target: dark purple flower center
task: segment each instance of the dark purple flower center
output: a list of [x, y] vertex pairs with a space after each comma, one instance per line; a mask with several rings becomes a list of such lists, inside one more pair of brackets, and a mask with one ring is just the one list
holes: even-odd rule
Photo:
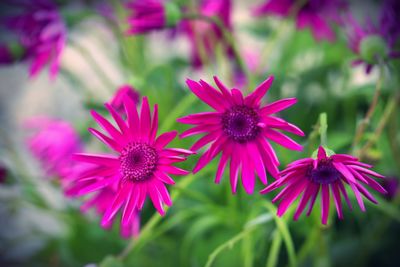
[[334, 167], [331, 161], [332, 160], [319, 160], [317, 168], [313, 169], [312, 165], [306, 175], [312, 182], [320, 184], [330, 184], [334, 182], [339, 179], [340, 179], [341, 175], [339, 171]]
[[246, 142], [255, 138], [258, 134], [260, 129], [257, 125], [259, 121], [259, 117], [257, 113], [253, 108], [245, 106], [235, 106], [225, 112], [222, 116], [223, 131], [231, 138], [236, 141], [241, 143]]
[[125, 147], [121, 153], [120, 157], [121, 167], [121, 171], [124, 179], [128, 180], [133, 182], [144, 181], [150, 178], [155, 170], [157, 165], [158, 159], [158, 155], [156, 150], [152, 147], [144, 143], [135, 142], [129, 144]]

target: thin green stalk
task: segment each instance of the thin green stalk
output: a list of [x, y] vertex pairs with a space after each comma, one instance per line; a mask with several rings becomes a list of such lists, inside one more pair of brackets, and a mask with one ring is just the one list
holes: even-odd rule
[[384, 112], [376, 129], [373, 135], [360, 150], [359, 155], [360, 158], [363, 158], [366, 153], [372, 145], [374, 145], [381, 135], [389, 120], [389, 119], [396, 110], [398, 103], [398, 97], [391, 97], [385, 108]]
[[208, 260], [205, 266], [206, 267], [211, 267], [216, 258], [220, 253], [226, 249], [231, 248], [239, 241], [244, 238], [258, 227], [253, 226], [251, 227], [245, 228], [244, 230], [216, 248], [209, 256]]
[[320, 121], [319, 125], [320, 143], [323, 147], [327, 146], [327, 131], [328, 127], [327, 120], [327, 114], [325, 113], [321, 113], [319, 117], [319, 121]]
[[273, 267], [277, 266], [279, 254], [281, 248], [282, 242], [282, 237], [281, 233], [277, 230], [275, 230], [273, 239], [269, 253], [267, 257], [267, 260], [266, 267]]
[[[281, 234], [286, 247], [289, 259], [289, 265], [293, 267], [297, 266], [297, 260], [293, 241], [289, 232], [288, 227], [284, 219], [280, 218], [279, 217], [275, 215], [274, 217], [277, 227]], [[272, 214], [276, 214], [276, 209], [274, 205], [272, 203], [268, 202], [264, 202], [264, 205]]]
[[164, 121], [161, 125], [160, 130], [160, 132], [164, 132], [170, 130], [173, 125], [176, 121], [176, 118], [179, 118], [189, 107], [193, 105], [193, 104], [197, 99], [197, 98], [194, 94], [190, 93], [188, 93], [179, 103], [169, 114], [169, 115]]
[[374, 113], [380, 97], [381, 91], [382, 86], [384, 78], [384, 71], [382, 65], [380, 65], [379, 74], [379, 76], [376, 84], [375, 91], [372, 102], [371, 103], [367, 112], [364, 118], [359, 124], [356, 130], [356, 132], [352, 145], [353, 154], [357, 154], [356, 149], [361, 140], [366, 129], [369, 124], [372, 117]]

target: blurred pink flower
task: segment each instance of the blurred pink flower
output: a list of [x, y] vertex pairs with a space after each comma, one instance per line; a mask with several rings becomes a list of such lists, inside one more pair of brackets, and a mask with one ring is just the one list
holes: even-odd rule
[[0, 184], [1, 184], [6, 180], [7, 176], [7, 171], [6, 167], [1, 164], [0, 165]]
[[383, 180], [382, 184], [383, 188], [387, 191], [386, 198], [390, 200], [392, 200], [398, 196], [400, 192], [400, 183], [398, 178], [394, 176], [390, 177], [388, 177]]
[[[215, 58], [215, 50], [219, 44], [223, 50], [229, 57], [233, 56], [232, 49], [223, 38], [223, 34], [219, 28], [215, 25], [213, 25], [209, 22], [202, 21], [200, 18], [196, 20], [185, 20], [182, 24], [183, 29], [190, 41], [192, 54], [192, 64], [196, 69], [203, 66], [205, 60], [209, 61]], [[232, 4], [231, 0], [202, 0], [198, 12], [202, 15], [211, 17], [215, 16], [219, 18], [226, 29], [232, 31], [231, 15], [232, 9]]]
[[140, 95], [138, 91], [134, 89], [131, 85], [127, 84], [120, 86], [115, 93], [110, 103], [111, 106], [120, 113], [124, 113], [124, 109], [123, 100], [126, 97], [130, 97], [135, 104], [136, 105], [138, 105], [140, 100]]
[[278, 208], [277, 215], [282, 216], [293, 202], [303, 193], [299, 204], [294, 215], [294, 220], [297, 220], [309, 202], [309, 206], [307, 216], [310, 215], [316, 199], [321, 189], [322, 193], [321, 203], [322, 211], [322, 223], [327, 224], [329, 214], [330, 198], [330, 189], [332, 192], [334, 201], [339, 219], [343, 219], [341, 195], [343, 195], [350, 209], [353, 209], [344, 185], [348, 184], [355, 195], [358, 203], [362, 211], [365, 211], [362, 195], [377, 205], [375, 198], [366, 189], [361, 182], [381, 193], [386, 194], [386, 190], [370, 176], [374, 177], [383, 178], [383, 176], [373, 171], [369, 170], [372, 166], [358, 161], [358, 159], [349, 155], [343, 154], [339, 154], [327, 156], [325, 149], [321, 146], [318, 151], [318, 155], [316, 159], [310, 158], [301, 159], [293, 162], [280, 174], [283, 176], [260, 192], [263, 194], [270, 192], [280, 187], [285, 187], [271, 202], [281, 201]]
[[[172, 202], [165, 184], [175, 184], [170, 175], [185, 175], [189, 173], [185, 170], [172, 166], [172, 164], [186, 160], [185, 156], [194, 153], [188, 150], [164, 147], [173, 140], [176, 135], [175, 131], [165, 133], [156, 138], [158, 126], [158, 109], [155, 105], [153, 116], [151, 115], [148, 101], [146, 97], [143, 99], [140, 116], [136, 109], [136, 105], [130, 97], [125, 96], [123, 100], [127, 119], [125, 121], [110, 104], [106, 103], [105, 106], [117, 124], [118, 128], [93, 110], [91, 115], [101, 127], [107, 132], [108, 136], [93, 128], [88, 129], [91, 133], [116, 153], [112, 155], [84, 154], [77, 154], [73, 157], [78, 161], [91, 164], [92, 168], [88, 173], [79, 176], [67, 191], [67, 195], [76, 196], [86, 195], [95, 192], [102, 192], [106, 188], [116, 188], [111, 200], [107, 201], [107, 206], [100, 225], [107, 227], [111, 224], [120, 209], [122, 214], [121, 226], [131, 225], [132, 220], [137, 212], [141, 210], [147, 197], [150, 196], [154, 206], [161, 215], [165, 214], [163, 204], [171, 206]], [[100, 204], [106, 204], [103, 200]]]
[[13, 62], [14, 61], [13, 56], [10, 50], [6, 45], [2, 44], [0, 44], [0, 64], [9, 64]]
[[70, 175], [71, 169], [74, 164], [72, 159], [72, 155], [82, 151], [82, 144], [79, 136], [72, 126], [68, 122], [61, 120], [53, 119], [46, 117], [34, 117], [26, 121], [24, 126], [29, 130], [32, 130], [32, 134], [27, 139], [28, 146], [33, 155], [39, 160], [42, 166], [46, 171], [49, 176], [57, 175], [61, 178], [66, 178]]
[[29, 73], [31, 77], [36, 76], [48, 63], [49, 67], [50, 78], [55, 78], [58, 73], [61, 55], [65, 45], [67, 32], [66, 27], [54, 1], [48, 0], [22, 0], [17, 2], [11, 2], [13, 8], [18, 8], [18, 14], [14, 16], [4, 18], [4, 24], [8, 30], [13, 31], [17, 36], [20, 44], [24, 50], [22, 58], [32, 60]]
[[178, 119], [180, 123], [196, 125], [196, 126], [182, 133], [181, 138], [199, 134], [206, 134], [192, 146], [191, 150], [196, 151], [210, 143], [210, 148], [201, 156], [193, 170], [194, 174], [203, 168], [221, 152], [222, 154], [216, 174], [215, 182], [219, 184], [228, 160], [230, 158], [230, 181], [233, 193], [236, 194], [239, 170], [242, 169], [241, 178], [245, 191], [249, 194], [253, 194], [255, 183], [255, 172], [257, 173], [262, 183], [267, 184], [266, 168], [274, 178], [279, 178], [278, 169], [279, 161], [268, 139], [273, 141], [291, 150], [302, 150], [302, 146], [277, 130], [282, 130], [303, 136], [303, 132], [297, 127], [279, 118], [270, 115], [283, 110], [295, 104], [297, 100], [293, 98], [280, 100], [261, 107], [261, 101], [273, 82], [273, 77], [271, 76], [256, 88], [254, 92], [244, 98], [242, 92], [237, 89], [230, 90], [223, 85], [218, 78], [214, 77], [215, 82], [218, 87], [219, 91], [204, 81], [196, 82], [191, 80], [187, 80], [188, 87], [196, 96], [215, 110], [211, 112], [205, 112], [194, 114]]
[[[302, 29], [308, 27], [310, 28], [316, 40], [319, 41], [324, 39], [333, 42], [335, 39], [335, 34], [330, 25], [330, 23], [339, 19], [338, 15], [347, 5], [345, 0], [308, 0], [301, 7], [296, 15], [297, 27], [298, 29]], [[259, 6], [254, 10], [254, 14], [258, 16], [267, 15], [274, 15], [284, 17], [289, 16], [297, 0], [267, 0], [265, 3]]]
[[126, 6], [131, 13], [128, 19], [128, 23], [130, 27], [127, 34], [139, 34], [146, 33], [153, 30], [163, 29], [167, 23], [165, 6], [162, 1], [152, 0], [133, 0], [126, 4]]

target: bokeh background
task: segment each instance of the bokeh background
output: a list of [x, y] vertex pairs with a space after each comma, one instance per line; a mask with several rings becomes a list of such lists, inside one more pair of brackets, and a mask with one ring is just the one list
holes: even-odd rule
[[[297, 266], [399, 266], [400, 202], [398, 183], [400, 175], [399, 88], [400, 63], [398, 59], [389, 59], [366, 74], [364, 65], [353, 66], [352, 61], [360, 56], [349, 48], [349, 35], [345, 24], [333, 25], [336, 37], [335, 41], [315, 40], [309, 28], [298, 30], [292, 17], [280, 18], [268, 15], [257, 17], [251, 11], [265, 1], [249, 1], [233, 0], [231, 10], [233, 41], [250, 73], [246, 80], [232, 56], [226, 54], [221, 44], [216, 44], [207, 58], [212, 59], [196, 69], [191, 62], [191, 43], [181, 26], [132, 36], [125, 35], [127, 10], [120, 1], [54, 1], [65, 21], [67, 36], [60, 60], [60, 71], [52, 79], [45, 68], [33, 78], [29, 76], [30, 58], [0, 66], [0, 266], [204, 266], [207, 262], [215, 266], [291, 266], [294, 255]], [[231, 194], [227, 173], [219, 185], [213, 184], [217, 161], [189, 179], [176, 176], [177, 185], [169, 188], [176, 201], [165, 217], [160, 217], [148, 200], [141, 215], [141, 228], [147, 230], [122, 261], [117, 257], [133, 241], [120, 237], [118, 223], [110, 230], [101, 229], [99, 216], [94, 211], [80, 212], [81, 199], [70, 199], [64, 195], [59, 177], [48, 174], [27, 144], [27, 139], [35, 133], [25, 124], [30, 118], [45, 117], [66, 121], [77, 131], [86, 150], [100, 152], [106, 149], [86, 131], [95, 125], [88, 110], [104, 111], [103, 103], [110, 101], [119, 87], [130, 84], [140, 96], [148, 96], [151, 104], [159, 104], [160, 129], [184, 131], [188, 127], [176, 122], [177, 117], [201, 111], [208, 108], [192, 95], [185, 84], [186, 79], [211, 81], [215, 74], [229, 86], [249, 92], [270, 75], [276, 76], [273, 85], [264, 101], [268, 102], [287, 97], [296, 97], [299, 103], [279, 115], [300, 127], [306, 136], [293, 138], [305, 147], [302, 152], [293, 152], [274, 145], [281, 162], [281, 169], [293, 160], [310, 156], [320, 143], [314, 132], [321, 112], [328, 114], [328, 146], [337, 153], [355, 153], [367, 143], [372, 142], [361, 155], [364, 162], [373, 163], [375, 170], [389, 178], [392, 194], [384, 196], [373, 193], [379, 201], [378, 205], [367, 203], [367, 212], [344, 208], [344, 220], [339, 220], [333, 213], [327, 226], [321, 225], [319, 208], [315, 208], [310, 217], [303, 216], [296, 222], [292, 221], [293, 208], [280, 221], [286, 231], [281, 231], [272, 206], [268, 210], [265, 205], [275, 194], [248, 196], [240, 185], [236, 196]], [[360, 1], [348, 1], [348, 9], [363, 27], [380, 19], [383, 1]], [[352, 146], [357, 127], [365, 116], [373, 100], [378, 80], [383, 81], [375, 109], [357, 148]], [[7, 1], [0, 11], [2, 17], [8, 16], [21, 1]], [[178, 0], [177, 4], [195, 12], [201, 1]], [[197, 138], [174, 139], [173, 147], [189, 147]], [[0, 41], [6, 43], [12, 40], [11, 28], [2, 27]], [[191, 170], [199, 156], [195, 155], [180, 165]], [[264, 187], [257, 181], [255, 193]]]

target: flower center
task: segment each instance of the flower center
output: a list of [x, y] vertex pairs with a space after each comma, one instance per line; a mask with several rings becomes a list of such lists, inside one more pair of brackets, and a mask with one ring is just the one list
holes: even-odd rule
[[223, 131], [231, 138], [236, 141], [241, 143], [246, 142], [255, 138], [258, 134], [260, 129], [257, 125], [259, 121], [259, 117], [254, 109], [246, 106], [235, 106], [225, 112], [222, 116]]
[[340, 179], [341, 175], [339, 171], [333, 166], [331, 160], [322, 160], [318, 162], [318, 165], [316, 169], [313, 169], [311, 166], [306, 175], [312, 182], [322, 184], [330, 184], [334, 182], [339, 179]]
[[120, 158], [121, 165], [120, 166], [123, 177], [125, 179], [133, 182], [144, 181], [150, 178], [156, 168], [158, 160], [158, 154], [154, 148], [144, 143], [135, 142], [129, 144], [125, 147], [121, 153]]

